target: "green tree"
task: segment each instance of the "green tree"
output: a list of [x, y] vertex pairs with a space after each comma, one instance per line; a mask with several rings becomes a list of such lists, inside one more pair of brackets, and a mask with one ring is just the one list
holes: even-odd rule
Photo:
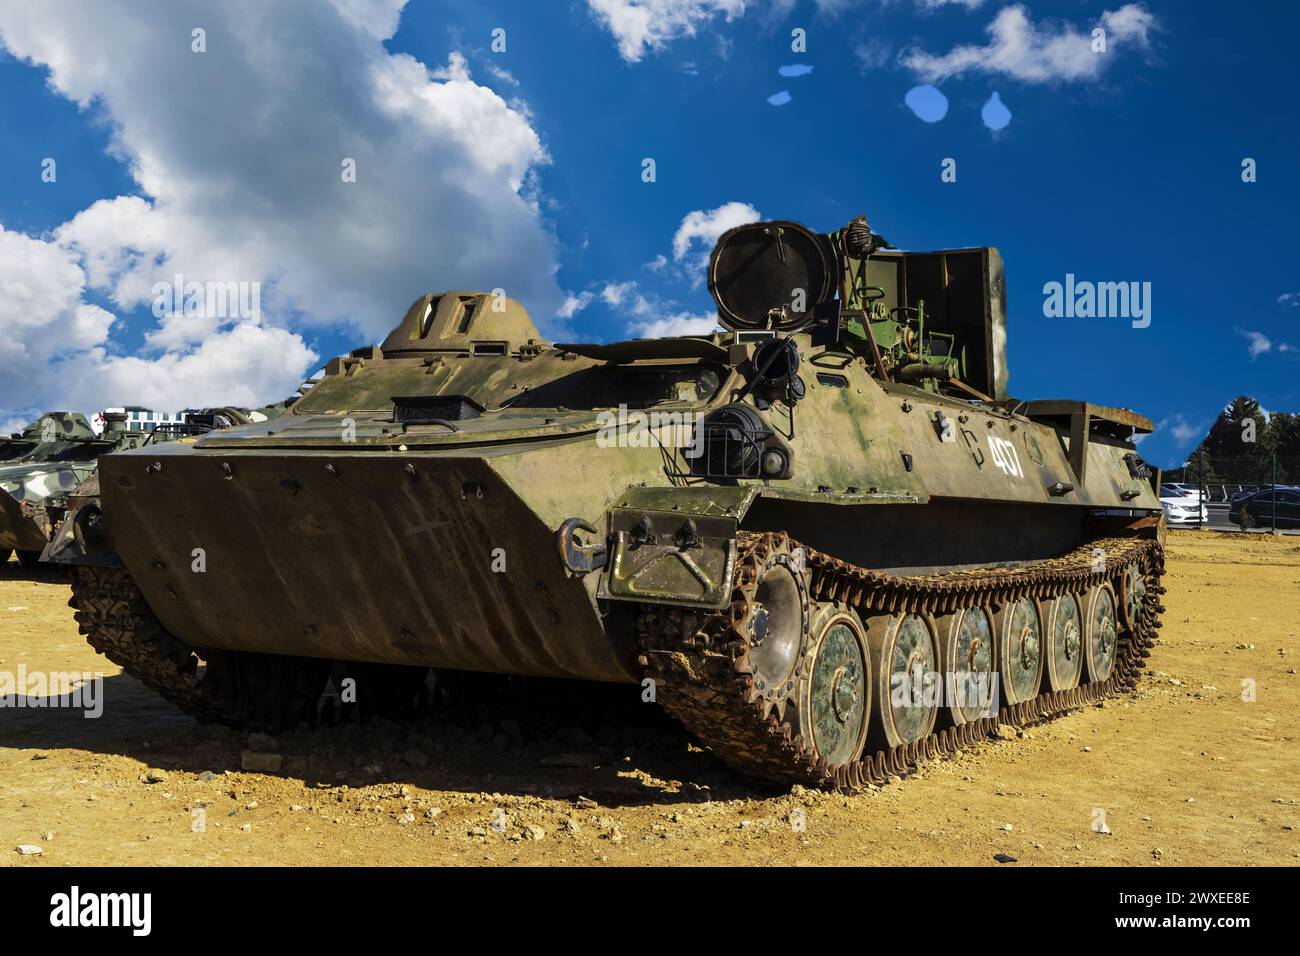
[[1294, 484], [1300, 483], [1300, 413], [1274, 413], [1270, 419], [1270, 428], [1274, 445], [1278, 458], [1278, 481]]
[[1275, 428], [1257, 401], [1246, 396], [1240, 396], [1232, 401], [1219, 415], [1198, 447], [1188, 457], [1187, 476], [1194, 481], [1198, 478], [1203, 454], [1205, 483], [1264, 483], [1271, 479], [1272, 457], [1276, 443]]

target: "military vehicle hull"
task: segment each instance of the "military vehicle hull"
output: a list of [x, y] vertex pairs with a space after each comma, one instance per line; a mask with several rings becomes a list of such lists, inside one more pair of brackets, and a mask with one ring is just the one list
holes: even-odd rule
[[[1159, 626], [1163, 532], [1157, 477], [1138, 460], [1131, 437], [1151, 424], [1130, 411], [1068, 401], [1018, 402], [1005, 397], [999, 261], [992, 250], [964, 250], [936, 271], [931, 258], [881, 260], [895, 315], [914, 312], [908, 284], [939, 275], [944, 306], [933, 326], [891, 318], [883, 306], [851, 310], [816, 328], [773, 303], [767, 328], [747, 341], [745, 313], [715, 288], [730, 334], [606, 345], [545, 345], [514, 302], [493, 317], [490, 293], [447, 293], [418, 300], [385, 344], [334, 360], [320, 381], [281, 419], [104, 457], [99, 501], [81, 508], [67, 527], [77, 617], [91, 644], [183, 707], [204, 718], [267, 728], [311, 717], [329, 678], [356, 676], [378, 695], [407, 695], [433, 668], [637, 683], [738, 771], [767, 779], [857, 790], [1011, 726], [1047, 719], [1132, 686]], [[821, 241], [786, 222], [746, 236], [745, 262], [777, 269], [821, 253]], [[846, 229], [837, 256], [861, 269]], [[846, 282], [834, 302], [862, 304]], [[948, 337], [941, 354], [928, 345], [934, 332]]]
[[10, 495], [0, 494], [0, 554], [7, 558], [9, 551], [40, 554], [48, 539], [48, 530], [39, 523], [34, 515], [26, 512], [20, 499]]
[[52, 412], [46, 414], [8, 442], [9, 457], [0, 463], [0, 559], [7, 560], [10, 551], [17, 551], [21, 560], [29, 565], [37, 562], [62, 514], [64, 497], [94, 471], [94, 456], [121, 446], [121, 442], [99, 439], [84, 417], [78, 413]]
[[[558, 677], [630, 681], [634, 676], [631, 646], [621, 648], [604, 634], [582, 581], [568, 573], [558, 557], [554, 531], [518, 497], [485, 458], [312, 453], [308, 455], [168, 455], [156, 448], [153, 455], [116, 455], [104, 460], [101, 493], [117, 553], [166, 629], [199, 647]], [[493, 549], [501, 549], [506, 570], [493, 572]], [[510, 573], [510, 561], [529, 563], [527, 573]], [[203, 553], [204, 571], [195, 572], [195, 551]], [[154, 461], [163, 465], [156, 475], [147, 471]]]

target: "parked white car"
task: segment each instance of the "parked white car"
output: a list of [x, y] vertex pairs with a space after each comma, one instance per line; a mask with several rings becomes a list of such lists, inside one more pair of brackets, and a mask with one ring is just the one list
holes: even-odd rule
[[1182, 525], [1202, 523], [1208, 525], [1208, 509], [1200, 491], [1193, 486], [1177, 483], [1168, 483], [1161, 486], [1160, 499], [1167, 523], [1171, 525]]

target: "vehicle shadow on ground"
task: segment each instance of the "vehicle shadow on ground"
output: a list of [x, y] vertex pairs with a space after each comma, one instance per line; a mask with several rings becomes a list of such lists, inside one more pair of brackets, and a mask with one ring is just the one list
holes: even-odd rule
[[68, 571], [64, 566], [55, 564], [43, 564], [25, 565], [16, 558], [12, 558], [0, 566], [0, 579], [10, 581], [26, 581], [42, 583], [67, 583], [69, 579]]
[[[640, 687], [539, 680], [509, 691], [505, 679], [485, 683], [473, 694], [435, 702], [427, 713], [408, 719], [354, 717], [346, 711], [329, 717], [330, 722], [275, 733], [273, 750], [284, 760], [278, 775], [316, 789], [404, 784], [425, 789], [575, 800], [582, 797], [606, 807], [769, 797], [783, 792], [736, 776], [701, 747], [657, 705], [640, 701]], [[249, 749], [249, 731], [200, 724], [127, 675], [102, 676], [96, 692], [56, 696], [38, 693], [17, 707], [11, 699], [0, 712], [0, 747], [32, 752], [32, 760], [46, 759], [56, 751], [82, 751], [127, 757], [170, 774], [241, 772], [242, 751]], [[257, 750], [271, 749], [265, 741], [255, 740]]]

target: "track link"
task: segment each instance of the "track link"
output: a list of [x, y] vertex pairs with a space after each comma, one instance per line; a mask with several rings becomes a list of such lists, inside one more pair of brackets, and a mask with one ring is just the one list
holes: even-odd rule
[[204, 671], [199, 670], [200, 658], [195, 649], [171, 636], [156, 618], [124, 568], [74, 567], [70, 569], [73, 595], [69, 602], [81, 631], [91, 646], [168, 701], [201, 720], [244, 728], [277, 731], [315, 718], [322, 691], [330, 675], [330, 661], [265, 654], [218, 652], [206, 656]]
[[858, 760], [832, 768], [817, 758], [792, 725], [764, 703], [745, 664], [751, 644], [745, 629], [756, 580], [769, 555], [779, 546], [801, 547], [783, 534], [743, 533], [738, 538], [737, 570], [730, 605], [718, 612], [652, 604], [641, 605], [636, 615], [642, 674], [654, 680], [657, 700], [729, 766], [744, 774], [784, 785], [798, 784], [847, 792], [885, 784], [891, 776], [906, 777], [928, 761], [954, 753], [996, 735], [999, 724], [1022, 727], [1050, 720], [1093, 701], [1131, 691], [1159, 626], [1163, 549], [1154, 538], [1098, 538], [1062, 557], [1012, 569], [984, 569], [923, 576], [896, 575], [855, 566], [805, 546], [810, 599], [847, 604], [864, 617], [893, 612], [941, 614], [965, 608], [996, 608], [1024, 597], [1039, 599], [1083, 591], [1107, 581], [1118, 582], [1129, 567], [1141, 572], [1147, 590], [1134, 627], [1123, 629], [1117, 642], [1114, 668], [1109, 679], [1064, 691], [1046, 691], [1025, 702], [1001, 708], [997, 717], [983, 717], [958, 726], [941, 727], [911, 744], [864, 753]]

